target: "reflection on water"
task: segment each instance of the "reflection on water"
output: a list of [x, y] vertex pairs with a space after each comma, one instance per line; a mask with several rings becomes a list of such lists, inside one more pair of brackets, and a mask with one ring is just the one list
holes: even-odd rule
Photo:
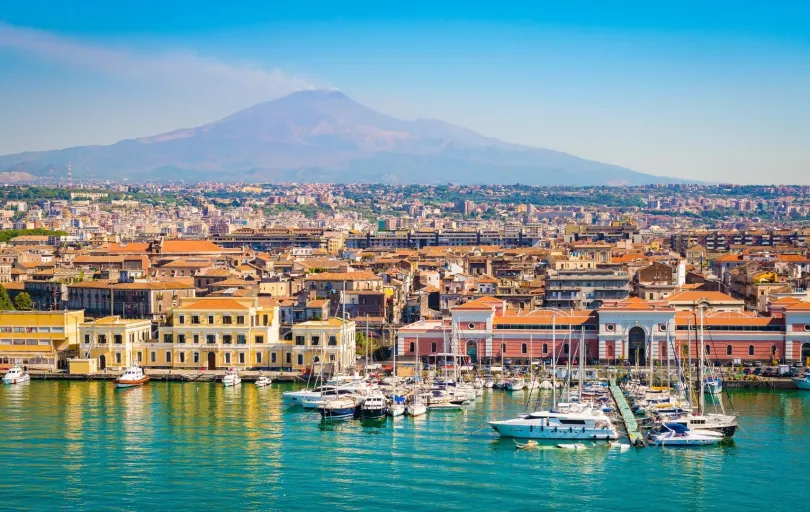
[[487, 419], [512, 416], [525, 410], [526, 394], [488, 391], [483, 399], [461, 412], [429, 412], [426, 416], [362, 421], [322, 422], [316, 411], [284, 407], [281, 394], [289, 385], [258, 388], [249, 383], [229, 389], [217, 384], [153, 382], [144, 387], [117, 390], [107, 382], [34, 381], [27, 385], [0, 387], [3, 434], [0, 456], [6, 463], [0, 485], [0, 507], [47, 509], [49, 504], [38, 497], [46, 495], [73, 509], [215, 508], [226, 501], [231, 508], [277, 509], [281, 508], [334, 509], [456, 509], [485, 508], [494, 510], [583, 509], [650, 510], [721, 510], [744, 508], [762, 497], [763, 485], [770, 496], [781, 496], [802, 487], [810, 452], [810, 392], [734, 392], [729, 403], [743, 418], [735, 446], [697, 449], [651, 448], [621, 452], [602, 443], [589, 445], [584, 451], [559, 450], [552, 442], [534, 450], [518, 450], [511, 439], [500, 439], [486, 424]]

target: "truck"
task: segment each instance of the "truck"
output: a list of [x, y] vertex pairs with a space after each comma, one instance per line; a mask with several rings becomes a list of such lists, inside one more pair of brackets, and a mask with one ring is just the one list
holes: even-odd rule
[[790, 365], [786, 364], [782, 364], [778, 366], [777, 371], [777, 376], [782, 377], [786, 377], [790, 375], [790, 371], [791, 371]]

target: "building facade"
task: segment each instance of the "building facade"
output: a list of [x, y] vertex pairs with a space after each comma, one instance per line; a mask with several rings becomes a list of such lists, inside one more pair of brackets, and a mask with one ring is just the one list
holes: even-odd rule
[[0, 315], [0, 367], [7, 368], [17, 363], [29, 368], [53, 371], [67, 367], [67, 359], [78, 352], [80, 324], [84, 321], [84, 311], [2, 311]]

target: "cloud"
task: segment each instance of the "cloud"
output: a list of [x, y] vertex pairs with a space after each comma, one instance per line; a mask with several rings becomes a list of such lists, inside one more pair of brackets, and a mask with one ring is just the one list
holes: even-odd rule
[[115, 78], [151, 84], [162, 88], [184, 90], [191, 88], [197, 92], [222, 94], [245, 99], [267, 100], [296, 90], [313, 88], [311, 84], [303, 78], [286, 74], [278, 69], [269, 69], [258, 65], [246, 63], [231, 63], [189, 51], [175, 51], [151, 54], [135, 52], [123, 49], [104, 47], [85, 43], [38, 30], [16, 26], [0, 22], [0, 48], [6, 48], [73, 67], [81, 67]]

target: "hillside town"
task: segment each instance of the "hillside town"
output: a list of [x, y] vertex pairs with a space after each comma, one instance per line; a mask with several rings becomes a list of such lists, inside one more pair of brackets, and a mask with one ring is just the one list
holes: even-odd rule
[[172, 370], [239, 368], [309, 372], [318, 364], [345, 371], [366, 351], [378, 359], [426, 357], [452, 351], [477, 362], [522, 365], [557, 354], [568, 355], [573, 338], [583, 337], [589, 364], [642, 364], [663, 354], [661, 344], [671, 341], [698, 349], [695, 333], [700, 310], [708, 336], [702, 349], [716, 364], [755, 362], [805, 362], [810, 355], [810, 230], [802, 222], [810, 209], [810, 187], [664, 186], [579, 189], [524, 187], [333, 185], [104, 185], [50, 188], [7, 186], [0, 190], [3, 244], [0, 250], [0, 280], [8, 297], [0, 317], [0, 365], [23, 364], [32, 369], [66, 371], [71, 360], [88, 362], [94, 370], [122, 369], [130, 365]]

